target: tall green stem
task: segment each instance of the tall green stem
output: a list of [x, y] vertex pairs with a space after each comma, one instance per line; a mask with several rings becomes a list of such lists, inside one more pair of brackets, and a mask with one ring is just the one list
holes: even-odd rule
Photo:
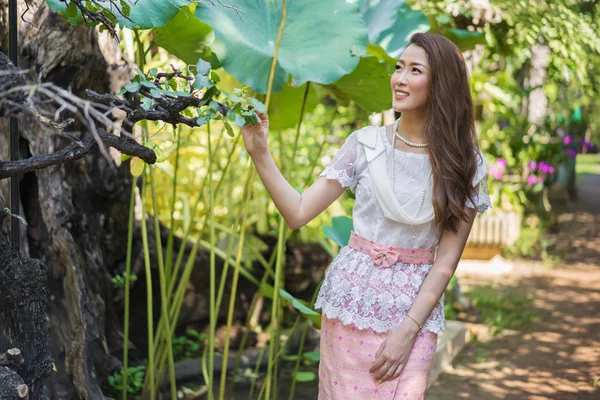
[[[170, 330], [169, 316], [167, 304], [168, 299], [167, 298], [166, 288], [167, 286], [164, 267], [162, 249], [162, 243], [160, 233], [160, 225], [158, 215], [157, 199], [156, 194], [154, 178], [154, 169], [151, 167], [147, 167], [150, 171], [150, 176], [152, 200], [154, 216], [154, 224], [159, 274], [161, 302], [161, 312], [164, 316], [164, 331], [168, 333]], [[171, 395], [173, 399], [177, 399], [174, 363], [172, 349], [172, 345], [170, 335], [166, 335], [166, 346], [169, 365]], [[156, 351], [156, 347], [152, 350]]]
[[129, 333], [130, 307], [130, 282], [131, 262], [132, 250], [133, 226], [135, 202], [136, 177], [133, 177], [130, 199], [130, 208], [128, 220], [128, 232], [126, 262], [124, 297], [124, 312], [123, 365], [122, 374], [123, 372], [123, 383], [122, 399], [127, 400], [128, 366], [128, 355]]
[[146, 212], [144, 202], [144, 198], [146, 187], [145, 173], [141, 176], [144, 176], [142, 186], [141, 204], [142, 208], [142, 216], [141, 221], [144, 258], [146, 281], [147, 304], [148, 344], [148, 361], [147, 374], [150, 390], [150, 399], [153, 400], [156, 398], [155, 385], [154, 351], [153, 344], [154, 340], [152, 294], [152, 274], [150, 262], [150, 258], [148, 240], [148, 235], [146, 223]]
[[213, 157], [212, 150], [211, 141], [210, 120], [207, 124], [208, 151], [209, 155], [209, 166], [208, 170], [209, 180], [209, 207], [210, 229], [210, 296], [209, 300], [210, 314], [210, 327], [208, 347], [209, 347], [208, 388], [208, 400], [214, 399], [213, 383], [214, 385], [214, 343], [216, 328], [216, 319], [219, 311], [215, 307], [215, 245], [214, 206], [214, 198], [212, 170]]
[[170, 280], [177, 278], [171, 275], [171, 271], [173, 262], [173, 258], [174, 226], [174, 219], [178, 177], [180, 153], [181, 129], [177, 129], [173, 126], [173, 131], [177, 136], [174, 172], [172, 193], [171, 206], [171, 216], [169, 234], [167, 244], [167, 249], [165, 259], [165, 271], [167, 287], [169, 287]]

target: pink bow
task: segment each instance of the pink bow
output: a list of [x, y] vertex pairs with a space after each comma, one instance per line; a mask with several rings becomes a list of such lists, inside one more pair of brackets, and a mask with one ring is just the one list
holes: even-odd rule
[[393, 266], [397, 261], [400, 255], [400, 252], [395, 251], [391, 248], [381, 247], [376, 246], [372, 248], [372, 257], [376, 266], [380, 265], [384, 268], [388, 268]]

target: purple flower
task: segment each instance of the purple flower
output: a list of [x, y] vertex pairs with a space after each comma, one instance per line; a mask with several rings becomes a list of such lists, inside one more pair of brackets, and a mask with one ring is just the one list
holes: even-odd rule
[[489, 169], [489, 174], [491, 174], [495, 179], [500, 180], [503, 176], [503, 169], [500, 168], [496, 165], [491, 165]]
[[553, 174], [555, 172], [555, 168], [551, 166], [549, 166], [549, 170], [548, 172], [549, 174]]
[[538, 164], [539, 168], [539, 169], [542, 173], [543, 174], [548, 174], [550, 170], [551, 166], [547, 163], [542, 161]]
[[537, 170], [538, 164], [534, 161], [529, 161], [527, 165], [528, 169], [534, 172]]
[[593, 151], [595, 147], [591, 142], [585, 140], [581, 140], [581, 142], [580, 142], [582, 146], [583, 147], [590, 151]]
[[527, 182], [528, 186], [531, 186], [537, 183], [538, 181], [537, 177], [534, 175], [530, 175], [529, 177], [528, 175]]
[[499, 166], [504, 169], [505, 167], [506, 169], [507, 164], [505, 159], [503, 158], [499, 158], [496, 162], [498, 166]]
[[563, 143], [564, 145], [568, 145], [572, 143], [573, 142], [573, 138], [570, 136], [565, 136], [563, 139]]
[[570, 148], [566, 150], [567, 152], [567, 153], [571, 159], [575, 159], [577, 155], [577, 150], [575, 149]]

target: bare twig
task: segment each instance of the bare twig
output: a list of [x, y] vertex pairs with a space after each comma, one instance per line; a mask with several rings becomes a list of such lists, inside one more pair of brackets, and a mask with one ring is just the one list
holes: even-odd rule
[[[243, 10], [228, 4], [224, 4], [221, 0], [214, 0], [215, 1], [222, 6], [226, 8], [233, 9], [236, 13], [242, 22], [245, 22], [240, 14], [241, 13], [247, 13]], [[210, 3], [210, 4], [214, 6], [215, 4], [213, 1], [213, 0], [204, 0], [206, 1]]]

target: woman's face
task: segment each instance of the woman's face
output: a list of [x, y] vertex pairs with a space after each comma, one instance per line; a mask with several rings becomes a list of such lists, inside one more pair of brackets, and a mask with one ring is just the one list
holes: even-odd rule
[[404, 51], [396, 64], [395, 71], [392, 75], [390, 82], [392, 91], [392, 106], [395, 111], [402, 112], [407, 112], [425, 109], [428, 97], [429, 72], [430, 72], [426, 53], [421, 47], [411, 44]]

